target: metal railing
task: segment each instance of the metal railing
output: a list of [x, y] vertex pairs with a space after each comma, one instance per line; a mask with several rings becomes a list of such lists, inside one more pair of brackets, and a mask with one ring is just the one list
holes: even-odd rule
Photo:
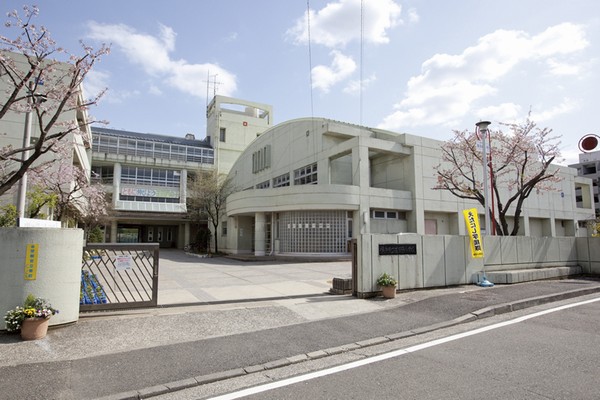
[[159, 245], [155, 243], [151, 244], [131, 243], [101, 243], [85, 245], [83, 254], [80, 302], [80, 311], [105, 310], [144, 307], [157, 307], [158, 300]]

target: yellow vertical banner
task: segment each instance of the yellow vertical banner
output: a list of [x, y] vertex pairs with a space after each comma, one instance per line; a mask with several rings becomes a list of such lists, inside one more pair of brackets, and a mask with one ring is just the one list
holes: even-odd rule
[[28, 244], [26, 247], [25, 265], [24, 278], [26, 280], [36, 280], [37, 276], [38, 256], [38, 252], [39, 244]]
[[470, 245], [473, 258], [484, 258], [483, 245], [480, 230], [479, 220], [478, 219], [477, 209], [474, 208], [472, 209], [463, 210], [463, 213], [465, 220], [469, 237], [470, 237]]

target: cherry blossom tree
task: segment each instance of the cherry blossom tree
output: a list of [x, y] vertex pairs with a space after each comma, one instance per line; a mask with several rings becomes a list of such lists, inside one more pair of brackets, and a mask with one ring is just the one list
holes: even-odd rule
[[[557, 166], [552, 165], [553, 161], [560, 159], [558, 136], [552, 136], [552, 130], [548, 128], [540, 128], [528, 117], [524, 123], [500, 123], [510, 132], [494, 131], [488, 139], [491, 148], [488, 159], [489, 186], [492, 187], [488, 207], [495, 203], [496, 212], [489, 214], [495, 216], [492, 221], [498, 235], [517, 235], [520, 226], [519, 221], [524, 203], [532, 192], [557, 191], [555, 184], [562, 180]], [[475, 200], [485, 207], [485, 193], [482, 182], [483, 168], [483, 154], [477, 147], [477, 138], [475, 133], [466, 131], [454, 131], [454, 137], [442, 145], [442, 163], [436, 166], [438, 181], [434, 189], [445, 190], [462, 199]], [[512, 228], [509, 224], [509, 217], [512, 217]]]
[[53, 219], [61, 221], [67, 225], [70, 221], [78, 221], [84, 223], [84, 233], [88, 232], [95, 227], [103, 224], [108, 216], [108, 203], [105, 192], [100, 183], [91, 183], [85, 171], [79, 166], [71, 164], [64, 153], [69, 149], [63, 149], [59, 155], [58, 161], [51, 165], [47, 166], [45, 170], [36, 170], [31, 177], [32, 186], [37, 190], [43, 192], [48, 198], [52, 198], [53, 214]]
[[[55, 151], [66, 144], [64, 138], [71, 134], [80, 134], [86, 125], [97, 122], [90, 118], [78, 118], [87, 112], [88, 107], [97, 103], [104, 92], [85, 100], [82, 91], [82, 84], [86, 76], [102, 56], [109, 53], [109, 47], [103, 45], [98, 51], [81, 43], [82, 51], [79, 55], [72, 54], [56, 44], [45, 27], [35, 25], [32, 20], [40, 13], [37, 7], [24, 6], [22, 18], [16, 10], [8, 13], [8, 20], [4, 25], [19, 31], [14, 39], [0, 35], [0, 80], [6, 90], [0, 94], [0, 122], [11, 112], [24, 114], [30, 112], [34, 115], [32, 120], [40, 134], [34, 144], [19, 146], [6, 146], [0, 149], [0, 196], [6, 192], [17, 183], [42, 155]], [[41, 102], [32, 100], [41, 93], [47, 101]], [[84, 140], [91, 140], [84, 136]]]

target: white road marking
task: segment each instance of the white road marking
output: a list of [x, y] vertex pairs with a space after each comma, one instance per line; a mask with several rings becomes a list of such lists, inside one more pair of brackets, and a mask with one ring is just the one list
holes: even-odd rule
[[326, 376], [352, 369], [415, 352], [446, 343], [492, 330], [508, 326], [541, 316], [571, 308], [592, 303], [600, 300], [600, 297], [588, 300], [565, 305], [538, 312], [495, 324], [469, 331], [453, 335], [417, 345], [364, 359], [322, 370], [250, 388], [211, 398], [210, 400], [233, 400], [275, 389]]

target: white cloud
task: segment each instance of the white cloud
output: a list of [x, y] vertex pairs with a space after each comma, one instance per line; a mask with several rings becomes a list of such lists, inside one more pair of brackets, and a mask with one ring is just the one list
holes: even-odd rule
[[[311, 42], [332, 48], [344, 46], [353, 40], [360, 40], [361, 34], [359, 27], [361, 26], [361, 0], [339, 0], [326, 4], [321, 10], [310, 10], [310, 30]], [[397, 4], [392, 0], [370, 0], [363, 3], [363, 34], [365, 41], [378, 44], [390, 42], [386, 32], [400, 23], [401, 6]], [[286, 32], [295, 42], [304, 44], [308, 42], [307, 16], [306, 11], [303, 16], [297, 20], [295, 26]]]
[[163, 94], [162, 90], [160, 90], [160, 88], [154, 85], [150, 85], [148, 92], [153, 95], [157, 95], [159, 96]]
[[555, 75], [565, 75], [576, 76], [581, 73], [581, 66], [557, 61], [554, 59], [548, 59], [546, 62], [548, 66], [550, 74]]
[[320, 65], [313, 68], [311, 72], [312, 74], [312, 84], [313, 88], [319, 89], [324, 92], [327, 93], [333, 85], [348, 78], [356, 70], [357, 66], [354, 60], [338, 51], [335, 50], [330, 53], [333, 57], [331, 66]]
[[[218, 74], [219, 85], [218, 90], [219, 94], [232, 95], [236, 89], [236, 76], [215, 64], [191, 64], [184, 60], [176, 60], [172, 58], [170, 53], [175, 51], [176, 33], [169, 27], [160, 24], [160, 32], [158, 36], [139, 33], [129, 26], [122, 24], [114, 25], [89, 22], [89, 38], [110, 43], [122, 51], [131, 63], [139, 66], [149, 75], [155, 78], [159, 78], [174, 88], [197, 97], [206, 97], [206, 78], [210, 72], [211, 76]], [[155, 80], [153, 90], [159, 89]]]
[[103, 91], [106, 90], [103, 96], [101, 97], [100, 102], [105, 102], [113, 104], [120, 104], [130, 98], [139, 96], [140, 92], [136, 90], [132, 91], [110, 89], [110, 73], [102, 71], [96, 68], [89, 71], [84, 82], [84, 95], [88, 98], [94, 97]]
[[408, 10], [408, 22], [412, 24], [417, 23], [419, 22], [420, 18], [415, 8], [412, 8]]
[[494, 120], [508, 123], [516, 121], [523, 116], [521, 106], [513, 103], [502, 103], [502, 104], [494, 106], [485, 107], [475, 112], [475, 116], [479, 119], [484, 120], [488, 120], [493, 117]]
[[[356, 94], [360, 92], [361, 87], [361, 83], [360, 80], [351, 80], [346, 86], [343, 90], [344, 93], [352, 94]], [[362, 89], [365, 90], [372, 82], [376, 81], [376, 77], [374, 73], [371, 76], [367, 78], [362, 80]]]
[[557, 116], [569, 113], [577, 108], [581, 105], [579, 101], [569, 98], [565, 98], [561, 103], [551, 108], [543, 110], [537, 111], [534, 109], [531, 114], [531, 119], [538, 123], [547, 121], [552, 119]]
[[108, 86], [110, 76], [109, 73], [101, 71], [97, 67], [89, 71], [86, 76], [83, 84], [84, 88], [84, 94], [86, 98], [90, 98], [95, 96], [105, 90]]
[[[461, 54], [436, 54], [422, 64], [422, 74], [410, 78], [404, 98], [393, 107], [397, 110], [383, 119], [379, 127], [394, 130], [401, 130], [407, 127], [429, 125], [451, 125], [469, 113], [473, 113], [472, 107], [476, 101], [498, 93], [500, 81], [519, 66], [528, 62], [545, 64], [551, 59], [581, 51], [588, 45], [583, 28], [578, 25], [566, 23], [547, 28], [544, 32], [532, 37], [525, 32], [519, 31], [498, 30], [480, 38], [475, 46], [466, 48]], [[506, 113], [515, 112], [505, 105], [496, 110]], [[568, 107], [562, 107], [560, 112], [568, 112]], [[486, 117], [497, 119], [492, 114]]]

